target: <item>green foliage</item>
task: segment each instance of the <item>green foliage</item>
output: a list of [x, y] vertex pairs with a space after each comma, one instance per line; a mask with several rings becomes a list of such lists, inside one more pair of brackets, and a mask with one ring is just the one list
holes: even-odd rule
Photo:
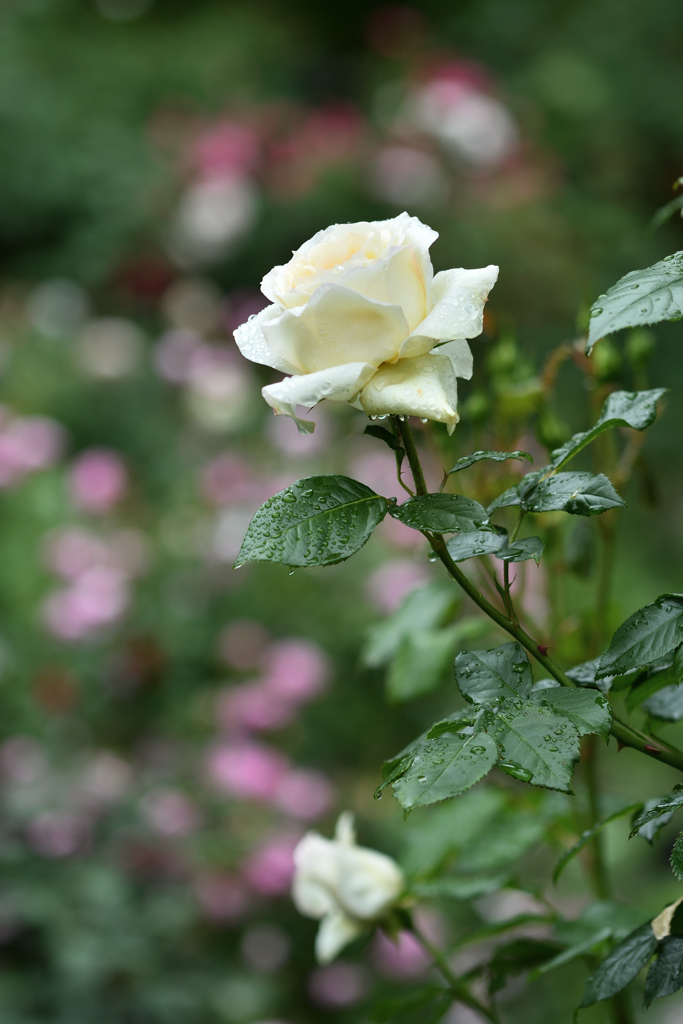
[[581, 1008], [590, 1006], [597, 1002], [607, 999], [621, 991], [632, 981], [651, 958], [657, 946], [657, 941], [649, 922], [631, 932], [613, 949], [587, 980], [580, 1004]]
[[616, 631], [608, 649], [601, 657], [596, 676], [600, 678], [613, 676], [649, 665], [675, 650], [683, 640], [683, 596], [675, 594], [665, 594], [632, 614]]
[[533, 463], [533, 456], [526, 452], [518, 450], [510, 452], [488, 451], [478, 451], [466, 456], [460, 458], [448, 472], [448, 476], [468, 468], [479, 461], [486, 460], [497, 462], [501, 462], [511, 459], [520, 460], [525, 459]]
[[683, 316], [683, 251], [669, 256], [650, 267], [628, 273], [594, 303], [592, 307], [586, 351], [590, 353], [596, 342], [608, 335], [625, 328], [648, 325], [668, 320], [680, 320]]
[[344, 560], [359, 550], [366, 542], [387, 511], [387, 501], [363, 484], [342, 476], [314, 476], [294, 483], [267, 500], [254, 515], [237, 558], [236, 567], [248, 561], [267, 560], [293, 566], [332, 565]]
[[664, 814], [672, 813], [683, 805], [683, 784], [678, 784], [670, 793], [655, 800], [649, 801], [649, 806], [645, 806], [641, 812], [634, 817], [629, 838], [633, 838], [647, 824], [659, 818]]
[[452, 1004], [452, 995], [448, 989], [433, 985], [402, 996], [388, 998], [375, 1002], [370, 1013], [370, 1019], [381, 1024], [388, 1022], [399, 1024], [436, 1024], [445, 1014]]
[[433, 531], [440, 533], [473, 531], [488, 521], [487, 513], [479, 503], [471, 499], [458, 495], [433, 493], [410, 498], [400, 506], [389, 506], [390, 515], [413, 529]]
[[547, 478], [536, 481], [523, 482], [519, 487], [519, 504], [525, 511], [537, 513], [541, 512], [560, 511], [575, 515], [590, 516], [596, 515], [617, 507], [622, 507], [626, 504], [617, 493], [605, 474], [594, 474], [579, 472], [560, 472]]
[[679, 880], [683, 881], [683, 832], [677, 838], [671, 851], [670, 861], [673, 872]]

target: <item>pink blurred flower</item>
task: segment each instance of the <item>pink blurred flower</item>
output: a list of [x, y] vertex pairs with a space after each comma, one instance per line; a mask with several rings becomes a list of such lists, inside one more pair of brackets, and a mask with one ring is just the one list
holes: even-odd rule
[[130, 596], [125, 577], [119, 570], [105, 566], [96, 566], [82, 573], [71, 586], [50, 594], [46, 599], [42, 607], [43, 619], [48, 629], [58, 638], [64, 640], [78, 640], [103, 627], [116, 621], [127, 608]]
[[86, 529], [76, 526], [67, 526], [51, 532], [47, 537], [45, 547], [45, 560], [48, 567], [58, 575], [67, 580], [75, 579], [89, 569], [106, 561], [107, 555], [107, 546], [102, 540]]
[[432, 574], [428, 566], [408, 559], [398, 559], [386, 563], [372, 573], [367, 580], [367, 589], [369, 597], [379, 610], [387, 614], [398, 608], [408, 593], [432, 579]]
[[240, 175], [254, 168], [259, 154], [259, 140], [257, 132], [253, 127], [226, 118], [218, 121], [205, 129], [194, 142], [192, 148], [192, 161], [200, 178], [207, 179], [230, 177], [235, 174]]
[[91, 448], [79, 454], [73, 461], [69, 476], [69, 484], [72, 497], [76, 505], [82, 510], [93, 513], [106, 513], [122, 500], [126, 493], [128, 484], [127, 473], [123, 458], [117, 451], [105, 448]]
[[385, 543], [404, 550], [413, 549], [424, 544], [424, 538], [420, 532], [409, 527], [391, 516], [386, 516], [375, 531]]
[[293, 852], [300, 838], [300, 833], [287, 833], [273, 836], [251, 854], [243, 866], [243, 874], [247, 882], [254, 891], [265, 896], [273, 896], [283, 894], [289, 891], [294, 870]]
[[83, 847], [89, 837], [89, 826], [86, 820], [72, 813], [57, 811], [46, 811], [33, 819], [29, 824], [27, 830], [27, 840], [32, 848], [46, 857], [58, 858], [71, 855]]
[[264, 627], [257, 621], [248, 619], [239, 619], [224, 628], [219, 635], [217, 641], [218, 652], [225, 662], [231, 667], [241, 671], [255, 668], [259, 665], [262, 653], [268, 639], [268, 634]]
[[287, 961], [290, 947], [290, 942], [286, 933], [283, 929], [271, 924], [256, 924], [249, 927], [242, 938], [241, 951], [246, 963], [253, 969], [260, 972], [271, 972], [282, 968]]
[[431, 966], [430, 959], [413, 935], [405, 930], [400, 932], [395, 942], [383, 932], [378, 930], [373, 941], [373, 960], [379, 973], [390, 978], [414, 978], [422, 976], [428, 972]]
[[0, 745], [0, 771], [14, 782], [21, 784], [29, 784], [43, 777], [47, 770], [47, 760], [43, 745], [33, 737], [18, 735], [8, 739]]
[[62, 454], [64, 443], [64, 432], [62, 427], [54, 421], [44, 417], [19, 417], [0, 430], [0, 486], [8, 486], [29, 473], [53, 465]]
[[222, 873], [207, 874], [195, 882], [195, 894], [206, 916], [213, 921], [221, 923], [233, 923], [244, 917], [249, 908], [249, 897], [242, 880], [234, 876]]
[[312, 972], [308, 980], [308, 990], [313, 1001], [323, 1007], [333, 1009], [352, 1006], [360, 1002], [368, 992], [369, 982], [366, 971], [360, 965], [342, 962], [338, 962], [327, 966], [321, 967]]
[[80, 781], [81, 788], [88, 804], [103, 805], [113, 804], [122, 799], [130, 789], [133, 775], [131, 767], [126, 761], [107, 750], [101, 750], [93, 753], [86, 764], [82, 773]]
[[286, 774], [279, 783], [274, 794], [274, 804], [282, 811], [292, 817], [300, 820], [311, 821], [318, 819], [330, 809], [334, 799], [334, 789], [328, 778], [320, 772], [301, 769], [294, 769]]
[[295, 710], [291, 704], [274, 694], [264, 682], [226, 688], [223, 693], [219, 695], [216, 706], [216, 715], [218, 723], [225, 731], [266, 730], [279, 728], [289, 723], [294, 718]]
[[200, 478], [200, 489], [203, 497], [213, 505], [219, 506], [237, 502], [247, 501], [253, 496], [255, 484], [253, 471], [247, 461], [232, 453], [227, 453], [213, 459], [202, 468]]
[[219, 745], [210, 750], [206, 762], [207, 771], [210, 780], [216, 788], [237, 798], [272, 801], [281, 780], [289, 768], [288, 760], [280, 753], [265, 746], [247, 742]]
[[182, 836], [190, 834], [197, 829], [200, 823], [200, 812], [194, 803], [187, 795], [176, 789], [165, 789], [147, 794], [141, 803], [142, 810], [150, 825], [160, 833], [170, 836]]
[[329, 661], [324, 651], [312, 641], [302, 639], [292, 638], [272, 643], [266, 652], [265, 661], [265, 681], [270, 692], [283, 699], [296, 702], [309, 700], [323, 689], [329, 676]]

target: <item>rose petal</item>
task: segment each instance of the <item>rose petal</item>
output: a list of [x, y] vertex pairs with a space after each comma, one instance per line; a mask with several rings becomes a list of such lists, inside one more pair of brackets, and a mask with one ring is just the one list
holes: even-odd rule
[[234, 332], [234, 338], [243, 356], [255, 363], [266, 365], [285, 373], [296, 373], [299, 368], [280, 355], [270, 350], [263, 330], [264, 326], [281, 315], [281, 310], [275, 304], [267, 307], [237, 328]]
[[296, 415], [295, 406], [299, 405], [309, 409], [325, 398], [338, 401], [350, 401], [355, 399], [361, 389], [377, 370], [374, 366], [363, 362], [355, 362], [334, 367], [314, 373], [289, 377], [278, 383], [264, 387], [261, 394], [277, 414], [284, 414], [294, 419], [301, 432], [312, 432], [314, 425], [311, 421], [300, 420]]
[[457, 383], [451, 359], [447, 356], [437, 355], [426, 355], [411, 359], [404, 359], [395, 364], [381, 367], [361, 391], [360, 399], [364, 412], [370, 416], [392, 415], [415, 416], [448, 424], [450, 434], [459, 420], [457, 412]]
[[483, 328], [483, 309], [489, 293], [498, 278], [498, 266], [490, 265], [485, 268], [475, 269], [454, 269], [441, 272], [434, 277], [430, 295], [432, 306], [431, 311], [422, 323], [417, 326], [405, 343], [402, 353], [402, 358], [421, 353], [420, 349], [426, 338], [444, 341], [473, 338], [479, 335]]
[[378, 366], [383, 362], [393, 362], [398, 358], [401, 347], [409, 333], [408, 323], [400, 306], [371, 300], [348, 288], [326, 283], [317, 289], [306, 306], [296, 312], [284, 311], [277, 320], [264, 324], [263, 331], [270, 351], [307, 373], [317, 372], [344, 363], [362, 361]]
[[471, 379], [473, 372], [473, 357], [471, 349], [466, 340], [462, 339], [458, 339], [441, 345], [431, 352], [435, 355], [445, 355], [450, 358], [456, 377], [460, 377], [468, 380]]
[[342, 908], [355, 918], [362, 920], [372, 920], [382, 916], [402, 893], [405, 884], [403, 874], [394, 860], [380, 852], [362, 847], [345, 845], [336, 843], [335, 848], [337, 875], [335, 894]]
[[338, 910], [336, 913], [326, 915], [321, 921], [315, 941], [315, 951], [318, 962], [322, 964], [330, 963], [341, 951], [344, 947], [361, 935], [363, 931], [363, 925]]

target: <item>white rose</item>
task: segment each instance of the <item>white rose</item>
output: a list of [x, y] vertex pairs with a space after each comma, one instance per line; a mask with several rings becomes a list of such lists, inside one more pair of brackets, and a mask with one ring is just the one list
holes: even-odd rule
[[385, 916], [401, 894], [405, 884], [403, 874], [394, 860], [379, 852], [356, 845], [352, 814], [345, 812], [338, 820], [333, 841], [310, 830], [299, 843], [294, 852], [295, 871], [292, 888], [292, 896], [297, 909], [306, 916], [321, 920], [316, 939], [315, 949], [318, 962], [328, 963], [336, 957], [342, 948], [359, 936], [368, 924]]
[[458, 421], [456, 377], [471, 378], [472, 356], [466, 340], [481, 334], [484, 304], [499, 272], [495, 265], [476, 270], [454, 269], [434, 274], [428, 251], [438, 234], [406, 212], [390, 220], [336, 225], [319, 232], [294, 253], [288, 264], [272, 269], [262, 280], [262, 291], [273, 303], [237, 329], [234, 336], [243, 356], [293, 375], [263, 389], [263, 396], [276, 412], [293, 417], [303, 432], [313, 430], [313, 424], [297, 419], [295, 406], [311, 408], [324, 398], [348, 402], [372, 416], [411, 415], [446, 423], [451, 433]]

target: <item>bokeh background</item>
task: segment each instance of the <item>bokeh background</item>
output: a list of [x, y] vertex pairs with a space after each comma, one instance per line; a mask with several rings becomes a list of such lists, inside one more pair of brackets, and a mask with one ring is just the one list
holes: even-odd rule
[[[368, 626], [395, 610], [412, 590], [438, 578], [418, 535], [391, 521], [350, 564], [289, 574], [282, 566], [231, 567], [250, 517], [264, 499], [299, 477], [334, 469], [397, 496], [392, 453], [363, 433], [365, 418], [344, 407], [320, 407], [311, 437], [271, 415], [258, 390], [274, 376], [240, 359], [232, 330], [265, 304], [258, 281], [313, 233], [329, 223], [390, 217], [406, 209], [439, 230], [434, 267], [501, 265], [482, 338], [475, 343], [476, 378], [461, 390], [462, 423], [451, 441], [439, 428], [419, 434], [433, 483], [443, 462], [492, 440], [538, 455], [590, 421], [596, 398], [615, 386], [670, 386], [666, 415], [651, 431], [620, 521], [611, 625], [664, 590], [681, 591], [681, 332], [676, 324], [602, 343], [591, 370], [570, 352], [548, 365], [547, 354], [581, 336], [591, 301], [620, 276], [681, 248], [681, 218], [650, 226], [683, 169], [683, 9], [677, 0], [426, 0], [417, 6], [256, 0], [4, 0], [0, 22], [0, 1015], [7, 1024], [217, 1024], [365, 1022], [373, 999], [429, 977], [428, 966], [406, 935], [397, 946], [376, 935], [324, 969], [313, 962], [315, 924], [298, 916], [288, 898], [294, 844], [311, 825], [329, 833], [340, 809], [356, 811], [362, 841], [391, 853], [413, 872], [455, 860], [459, 873], [496, 876], [469, 900], [424, 905], [422, 927], [446, 944], [477, 921], [497, 921], [539, 905], [539, 883], [576, 830], [571, 801], [499, 778], [474, 805], [417, 812], [405, 823], [392, 797], [373, 803], [381, 764], [453, 701], [452, 686], [407, 703], [386, 700], [383, 656], [368, 654]], [[572, 578], [559, 600], [550, 570], [526, 571], [525, 610], [567, 663], [590, 656], [595, 532], [550, 524], [556, 561]], [[651, 850], [620, 823], [606, 835], [618, 896], [636, 907], [636, 924], [680, 894], [666, 860], [675, 829]], [[529, 985], [515, 977], [501, 996], [506, 1022], [569, 1021], [587, 968], [580, 961]], [[611, 746], [601, 753], [609, 808], [671, 788], [676, 775]], [[547, 895], [553, 906], [575, 918], [589, 896], [578, 862]], [[460, 606], [446, 647], [502, 642], [468, 607]], [[471, 479], [472, 494], [497, 493], [514, 469]], [[648, 1021], [673, 1024], [683, 1012], [675, 998], [649, 1012]], [[455, 1008], [448, 1024], [468, 1024], [473, 1018]], [[401, 666], [392, 666], [393, 698], [401, 689]]]

